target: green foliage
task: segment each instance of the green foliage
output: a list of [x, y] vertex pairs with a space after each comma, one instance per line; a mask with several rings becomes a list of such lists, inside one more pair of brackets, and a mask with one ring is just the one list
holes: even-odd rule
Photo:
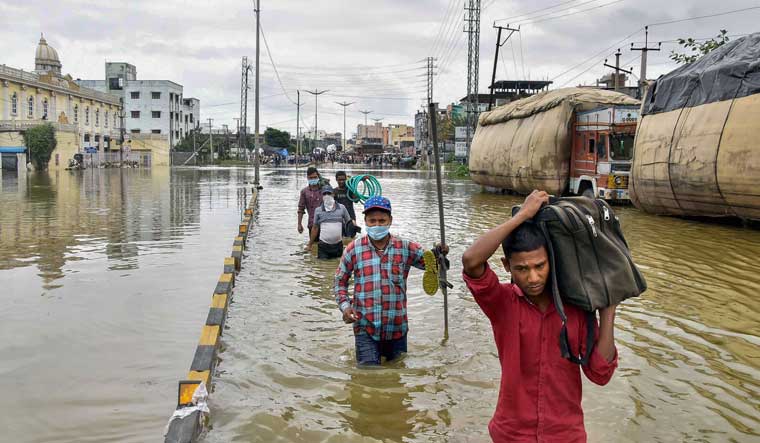
[[680, 64], [687, 64], [692, 63], [704, 55], [723, 45], [729, 41], [726, 30], [721, 30], [715, 38], [709, 39], [701, 43], [692, 38], [682, 39], [684, 38], [678, 39], [678, 43], [684, 47], [689, 52], [685, 53], [679, 53], [675, 51], [671, 51], [670, 58]]
[[452, 168], [450, 169], [448, 174], [449, 178], [458, 179], [470, 178], [470, 172], [467, 164], [457, 164]]
[[288, 148], [290, 145], [290, 136], [289, 132], [285, 131], [281, 131], [275, 128], [267, 127], [264, 133], [264, 140], [265, 144], [271, 147]]
[[57, 142], [55, 135], [55, 129], [51, 124], [47, 123], [33, 127], [25, 131], [23, 136], [31, 161], [38, 170], [43, 170], [47, 168], [52, 153], [56, 146]]
[[453, 121], [445, 116], [440, 116], [437, 124], [438, 140], [441, 142], [454, 139], [454, 134], [455, 130]]

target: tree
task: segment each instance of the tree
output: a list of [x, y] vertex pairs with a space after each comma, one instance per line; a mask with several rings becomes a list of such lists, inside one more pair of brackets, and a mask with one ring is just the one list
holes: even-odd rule
[[38, 171], [47, 169], [52, 153], [58, 143], [55, 136], [55, 129], [51, 124], [47, 123], [32, 127], [25, 131], [23, 135], [24, 142], [27, 148], [31, 161]]
[[701, 43], [692, 38], [682, 39], [684, 38], [678, 39], [678, 43], [692, 53], [679, 53], [675, 51], [671, 51], [670, 58], [680, 64], [687, 64], [692, 63], [704, 55], [723, 45], [729, 41], [726, 30], [720, 30], [719, 34], [714, 38], [709, 39]]
[[290, 136], [289, 132], [285, 131], [281, 131], [275, 128], [267, 127], [264, 133], [264, 140], [267, 145], [273, 147], [288, 148], [290, 145]]

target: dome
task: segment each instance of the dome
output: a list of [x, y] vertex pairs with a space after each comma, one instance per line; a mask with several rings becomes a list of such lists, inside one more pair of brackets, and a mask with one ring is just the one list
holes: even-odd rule
[[41, 36], [35, 55], [35, 72], [42, 74], [52, 72], [60, 75], [62, 66], [57, 52], [53, 47], [49, 46], [43, 36]]

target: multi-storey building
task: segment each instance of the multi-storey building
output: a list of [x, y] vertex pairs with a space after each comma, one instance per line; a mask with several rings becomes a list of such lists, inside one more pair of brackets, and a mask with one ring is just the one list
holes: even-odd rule
[[125, 115], [125, 129], [131, 134], [145, 134], [168, 135], [169, 145], [173, 147], [194, 129], [200, 127], [200, 103], [197, 98], [183, 98], [183, 86], [170, 80], [137, 80], [137, 68], [129, 63], [117, 62], [105, 62], [105, 80], [80, 80], [76, 82], [82, 86], [117, 95], [123, 99]]
[[52, 155], [49, 168], [53, 169], [66, 167], [73, 156], [86, 150], [100, 154], [115, 149], [120, 130], [119, 112], [121, 108], [119, 97], [77, 85], [71, 75], [61, 75], [62, 64], [56, 50], [41, 37], [35, 53], [35, 70], [31, 72], [0, 65], [0, 147], [25, 152], [22, 133], [28, 128], [45, 123], [51, 123], [56, 130], [57, 146]]

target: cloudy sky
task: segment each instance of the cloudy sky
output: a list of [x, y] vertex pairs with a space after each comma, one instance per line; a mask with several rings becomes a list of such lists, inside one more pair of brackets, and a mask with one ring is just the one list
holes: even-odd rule
[[[329, 90], [319, 97], [319, 129], [343, 131], [342, 108], [334, 102], [356, 102], [347, 108], [347, 125], [350, 134], [365, 117], [358, 110], [371, 110], [370, 118], [382, 118], [382, 123], [413, 123], [413, 116], [426, 98], [424, 57], [437, 56], [434, 99], [443, 105], [457, 100], [466, 94], [467, 36], [462, 32], [465, 0], [262, 0], [262, 27], [269, 51], [261, 40], [261, 128], [271, 126], [295, 132], [297, 90], [301, 90], [302, 127], [314, 125], [314, 97], [303, 90]], [[62, 57], [63, 71], [81, 79], [103, 79], [105, 61], [124, 61], [137, 65], [138, 79], [169, 79], [184, 85], [184, 96], [200, 98], [202, 119], [213, 118], [215, 127], [225, 124], [232, 126], [239, 113], [241, 56], [255, 57], [255, 20], [252, 0], [183, 1], [179, 0], [112, 2], [97, 0], [0, 0], [0, 64], [33, 71], [34, 53], [41, 32]], [[482, 0], [479, 91], [485, 91], [491, 75], [496, 34], [492, 23], [520, 25], [522, 29], [503, 47], [496, 79], [551, 79], [554, 87], [593, 83], [606, 72], [602, 63], [621, 47], [621, 64], [639, 74], [639, 52], [630, 52], [630, 43], [643, 44], [643, 27], [650, 24], [650, 41], [663, 43], [661, 52], [650, 52], [648, 75], [651, 79], [676, 67], [667, 57], [680, 37], [708, 38], [725, 29], [735, 38], [760, 30], [760, 1], [652, 0]], [[253, 128], [253, 91], [250, 92], [249, 125]], [[743, 8], [741, 12], [714, 16]]]

